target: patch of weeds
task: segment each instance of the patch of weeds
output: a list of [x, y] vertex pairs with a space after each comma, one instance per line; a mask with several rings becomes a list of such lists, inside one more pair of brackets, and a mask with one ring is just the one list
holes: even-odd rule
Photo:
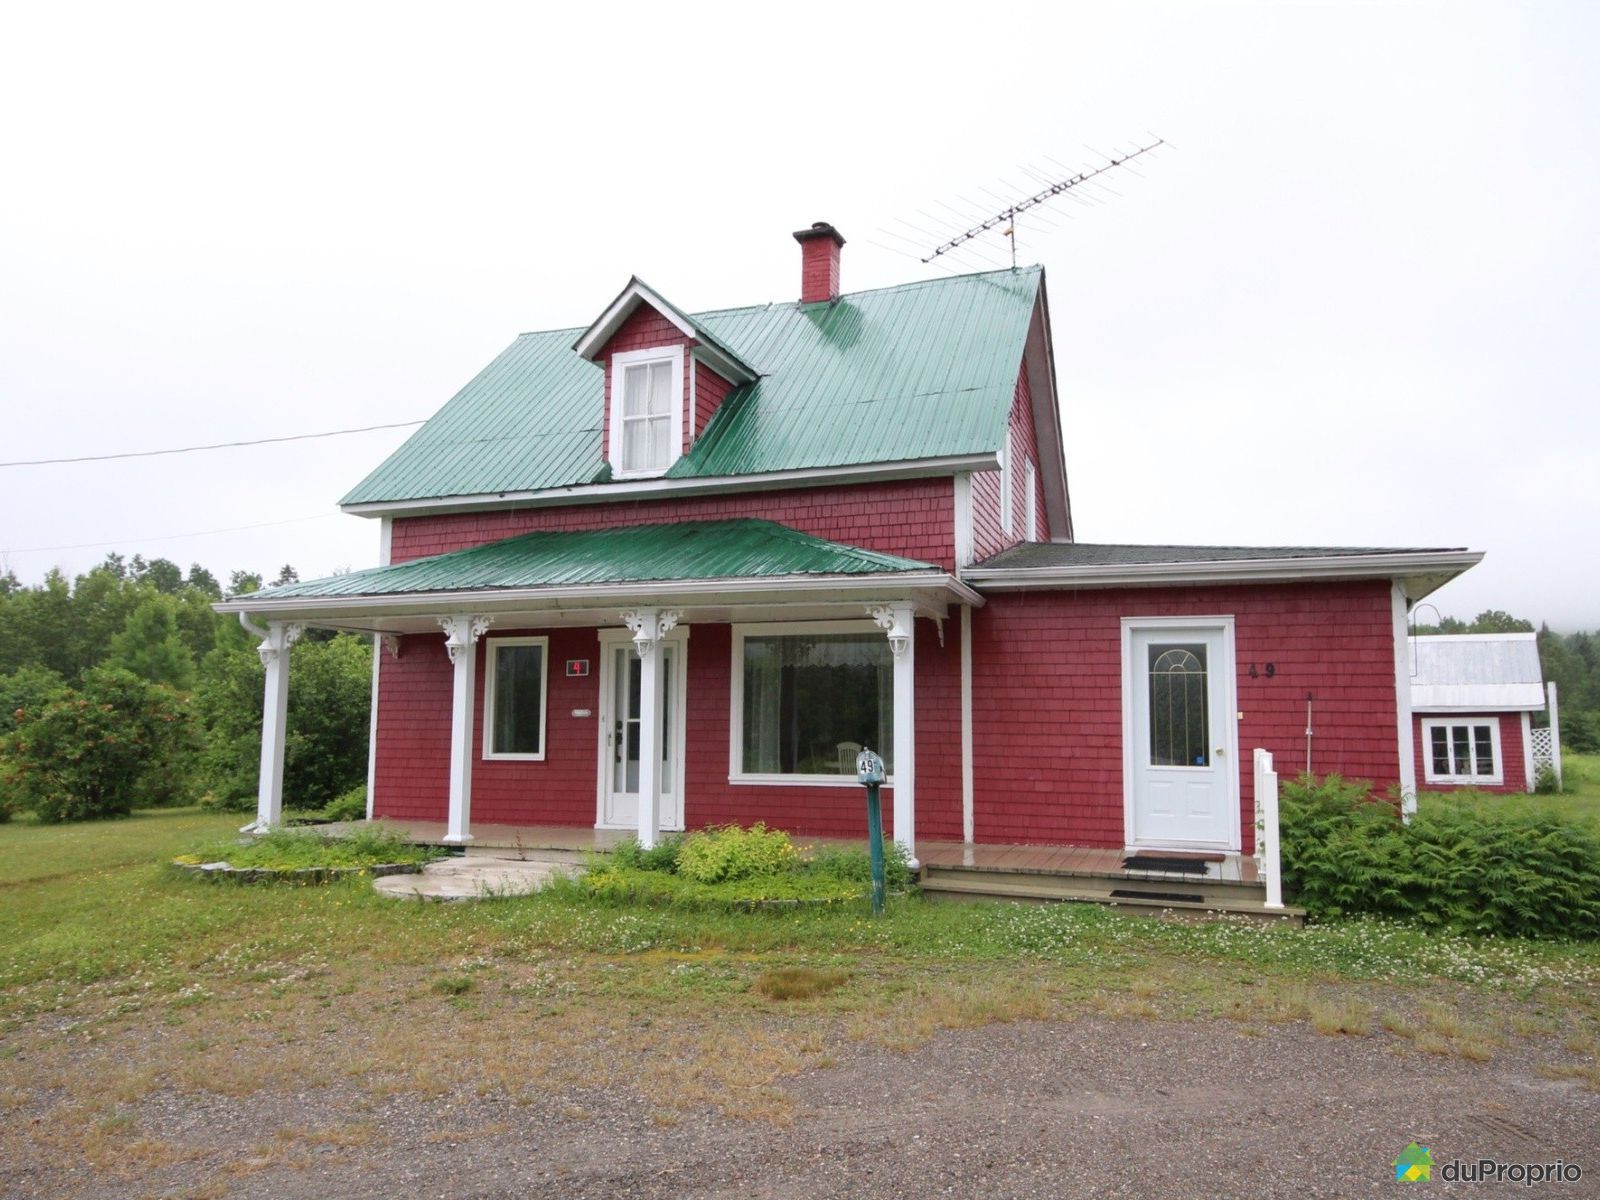
[[1367, 1005], [1351, 999], [1314, 999], [1310, 1005], [1310, 1022], [1317, 1033], [1329, 1036], [1339, 1035], [1366, 1036], [1370, 1031], [1370, 1010]]
[[475, 981], [468, 975], [452, 975], [438, 978], [430, 985], [430, 990], [437, 994], [453, 997], [463, 996], [472, 991], [475, 986]]
[[757, 977], [753, 986], [756, 991], [771, 1000], [801, 1000], [814, 998], [832, 992], [845, 983], [849, 977], [848, 973], [838, 969], [820, 969], [800, 966], [777, 968], [763, 972]]

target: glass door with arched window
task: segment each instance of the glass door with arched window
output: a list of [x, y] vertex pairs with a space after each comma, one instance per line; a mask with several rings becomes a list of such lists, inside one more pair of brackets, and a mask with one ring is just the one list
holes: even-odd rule
[[1224, 629], [1154, 625], [1132, 627], [1128, 644], [1128, 679], [1132, 740], [1125, 758], [1131, 772], [1129, 841], [1131, 845], [1237, 849], [1237, 818], [1230, 751], [1233, 738], [1227, 708], [1233, 662]]

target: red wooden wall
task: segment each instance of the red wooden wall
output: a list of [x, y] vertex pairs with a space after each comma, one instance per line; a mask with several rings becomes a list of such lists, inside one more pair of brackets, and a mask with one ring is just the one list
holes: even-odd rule
[[817, 537], [954, 568], [954, 501], [951, 477], [900, 481], [630, 501], [395, 518], [392, 529], [391, 561], [395, 563], [473, 546], [533, 531], [574, 531], [682, 521], [751, 518], [772, 520]]
[[[1246, 851], [1253, 850], [1251, 751], [1258, 746], [1273, 751], [1280, 776], [1292, 777], [1305, 765], [1305, 693], [1313, 692], [1313, 770], [1388, 784], [1398, 782], [1398, 739], [1390, 584], [1375, 582], [1230, 587], [1061, 591], [997, 594], [973, 618], [975, 837], [986, 842], [1056, 842], [1106, 847], [1124, 846], [1121, 728], [1121, 617], [1233, 615], [1237, 656], [1242, 817]], [[1272, 679], [1264, 673], [1268, 661], [1276, 665]]]

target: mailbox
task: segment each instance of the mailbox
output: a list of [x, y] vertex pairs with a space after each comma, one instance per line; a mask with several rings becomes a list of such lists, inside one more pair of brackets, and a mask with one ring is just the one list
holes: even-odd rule
[[885, 873], [883, 851], [880, 789], [885, 779], [885, 766], [881, 757], [866, 747], [857, 755], [857, 780], [866, 787], [869, 849], [871, 877], [871, 905], [874, 916], [882, 916], [885, 904]]
[[875, 785], [884, 783], [885, 770], [882, 758], [870, 749], [863, 749], [857, 756], [856, 765], [858, 782], [864, 785]]

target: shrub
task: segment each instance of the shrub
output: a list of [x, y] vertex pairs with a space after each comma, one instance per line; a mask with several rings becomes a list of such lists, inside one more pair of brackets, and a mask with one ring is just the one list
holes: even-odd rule
[[643, 849], [636, 838], [630, 837], [622, 840], [611, 849], [611, 861], [618, 867], [630, 870], [673, 872], [677, 870], [677, 855], [685, 840], [682, 834], [668, 834], [658, 838], [657, 844], [650, 850]]
[[190, 747], [191, 729], [186, 702], [169, 688], [149, 683], [128, 672], [110, 667], [86, 671], [80, 692], [66, 690], [27, 715], [0, 743], [5, 788], [22, 804], [33, 809], [42, 820], [51, 822], [125, 815], [135, 807], [174, 802], [184, 795], [183, 757]]
[[325, 806], [320, 815], [331, 821], [353, 821], [367, 819], [367, 788], [365, 784], [361, 784], [341, 794]]
[[747, 829], [732, 824], [689, 834], [678, 849], [676, 862], [678, 874], [702, 883], [715, 883], [781, 873], [789, 869], [797, 860], [797, 853], [787, 833], [769, 829], [760, 821]]
[[1405, 825], [1392, 803], [1373, 798], [1368, 787], [1331, 776], [1320, 782], [1306, 777], [1283, 788], [1280, 823], [1285, 885], [1312, 916], [1325, 919], [1358, 914], [1385, 915], [1473, 933], [1535, 937], [1600, 937], [1600, 833], [1529, 809], [1478, 810], [1462, 806], [1421, 812]]
[[[806, 868], [810, 872], [852, 882], [871, 883], [870, 853], [867, 848], [830, 846], [816, 850]], [[914, 879], [905, 850], [897, 843], [886, 838], [883, 845], [886, 887], [892, 891], [904, 890], [912, 884]]]
[[1535, 772], [1534, 794], [1545, 795], [1551, 795], [1560, 794], [1565, 790], [1551, 763], [1541, 763]]

